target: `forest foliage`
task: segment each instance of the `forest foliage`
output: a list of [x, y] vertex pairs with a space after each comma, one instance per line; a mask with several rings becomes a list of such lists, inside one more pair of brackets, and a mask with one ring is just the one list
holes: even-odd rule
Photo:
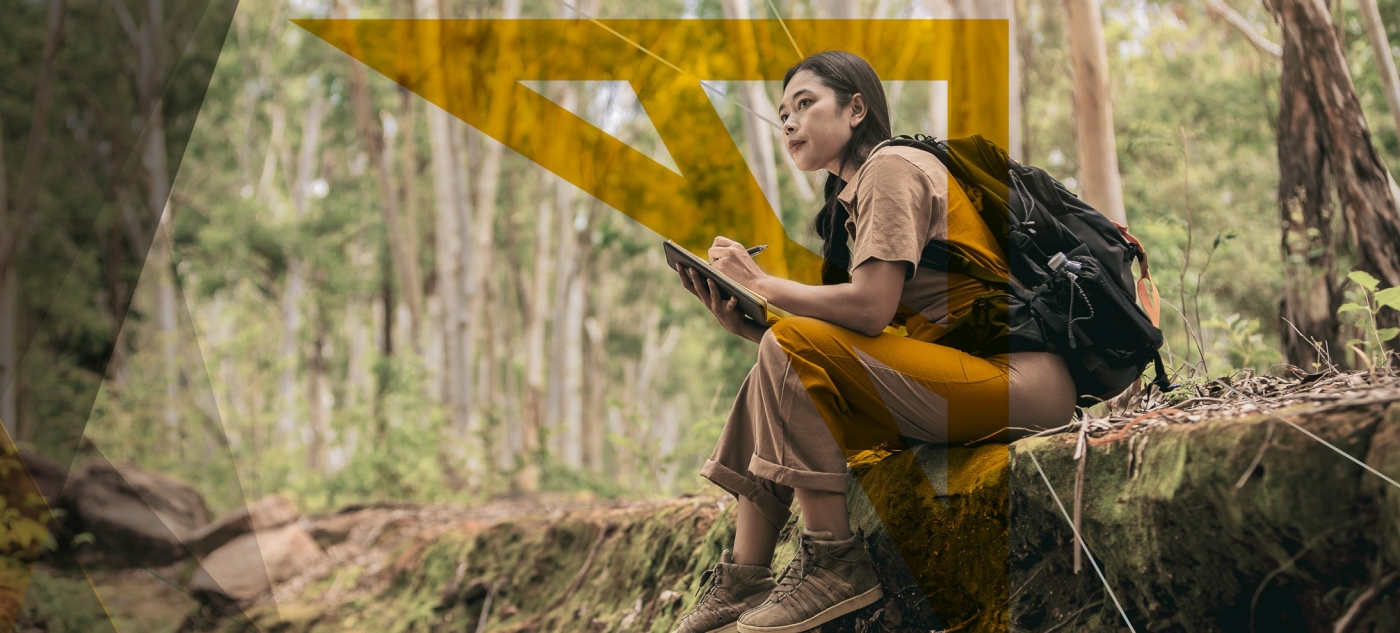
[[[274, 491], [289, 495], [307, 511], [374, 499], [466, 502], [535, 488], [651, 498], [702, 489], [699, 474], [757, 348], [724, 332], [663, 264], [657, 235], [456, 120], [446, 122], [451, 148], [434, 127], [435, 107], [372, 71], [365, 74], [372, 116], [357, 119], [355, 61], [286, 21], [291, 17], [407, 17], [411, 1], [241, 0], [200, 107], [166, 103], [189, 130], [158, 245], [168, 235], [169, 259], [148, 258], [135, 286], [117, 284], [101, 249], [79, 249], [71, 271], [20, 269], [24, 314], [58, 320], [33, 344], [22, 380], [20, 439], [42, 448], [77, 442], [49, 420], [84, 419], [92, 450], [181, 477], [199, 487], [218, 511]], [[1238, 370], [1277, 371], [1283, 267], [1277, 193], [1278, 59], [1262, 54], [1197, 1], [1105, 0], [1103, 14], [1126, 212], [1133, 232], [1146, 246], [1161, 295], [1169, 365], [1184, 376], [1223, 376]], [[1023, 157], [1078, 191], [1074, 109], [1064, 8], [1058, 0], [1016, 0]], [[129, 149], [91, 141], [98, 126], [135, 146], [134, 106], [96, 78], [121, 75], [114, 69], [75, 67], [94, 87], [56, 95], [50, 135], [73, 155], [129, 154]], [[629, 87], [616, 81], [530, 86], [656, 158], [666, 151]], [[1349, 64], [1376, 146], [1388, 166], [1400, 159], [1400, 143], [1355, 6], [1338, 9]], [[788, 169], [778, 147], [775, 170], [780, 215], [793, 239], [816, 248], [808, 225], [820, 202], [821, 178]], [[20, 125], [29, 118], [25, 57], [0, 59], [6, 169], [19, 172]], [[582, 5], [599, 17], [725, 17], [719, 0], [600, 0]], [[895, 133], [933, 133], [930, 84], [891, 81]], [[396, 202], [424, 304], [411, 310], [385, 219], [388, 198]], [[456, 151], [462, 203], [444, 220], [434, 151]], [[105, 297], [54, 295], [65, 274], [131, 298], [131, 310], [116, 324]], [[54, 219], [29, 248], [65, 253], [92, 228]], [[928, 17], [923, 0], [866, 0], [861, 16]], [[733, 98], [712, 98], [737, 145], [753, 164], [742, 111]], [[50, 188], [54, 206], [102, 204], [100, 182]], [[501, 17], [503, 6], [482, 0], [443, 0], [441, 11], [454, 16]], [[480, 288], [454, 311], [444, 307], [444, 285], [462, 282], [479, 270]], [[1276, 42], [1278, 27], [1257, 3], [1234, 2], [1236, 9]], [[114, 20], [107, 2], [73, 2], [71, 20]], [[518, 6], [521, 17], [570, 16], [563, 3], [529, 0]], [[773, 0], [782, 17], [816, 17], [821, 8], [806, 0]], [[467, 360], [451, 360], [452, 328], [465, 328], [474, 345]], [[1367, 347], [1366, 312], [1350, 307], [1342, 318]], [[380, 137], [387, 180], [380, 178], [366, 128]], [[100, 384], [91, 412], [72, 405], [73, 395]], [[1379, 307], [1359, 282], [1349, 288], [1348, 303]], [[90, 166], [52, 165], [45, 179], [90, 172]], [[454, 226], [464, 241], [448, 252], [442, 233]], [[493, 185], [481, 173], [493, 153], [500, 160]], [[41, 14], [44, 6], [10, 1], [5, 9]], [[1400, 16], [1400, 0], [1381, 0], [1382, 16]], [[461, 265], [444, 280], [442, 260], [456, 253]], [[1363, 368], [1360, 356], [1334, 353], [1334, 362]], [[538, 420], [538, 442], [527, 434], [526, 419]], [[1400, 41], [1400, 19], [1390, 19], [1391, 41]], [[94, 230], [122, 239], [116, 224]], [[1351, 270], [1343, 243], [1340, 270]]]

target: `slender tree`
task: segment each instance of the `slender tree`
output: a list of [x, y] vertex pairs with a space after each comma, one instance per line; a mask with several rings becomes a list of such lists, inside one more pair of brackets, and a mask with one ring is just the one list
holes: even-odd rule
[[[1297, 241], [1307, 245], [1313, 236], [1305, 232], [1313, 228], [1323, 251], [1331, 250], [1330, 234], [1325, 228], [1332, 218], [1324, 203], [1334, 189], [1356, 254], [1357, 267], [1377, 277], [1385, 287], [1400, 286], [1400, 220], [1387, 171], [1370, 141], [1370, 135], [1329, 10], [1318, 0], [1269, 0], [1266, 4], [1283, 30], [1283, 61], [1280, 81], [1281, 101], [1278, 142], [1280, 167], [1279, 200], [1283, 221]], [[1282, 314], [1312, 321], [1294, 324], [1306, 336], [1322, 341], [1337, 340], [1335, 311], [1340, 301], [1333, 268], [1325, 265], [1326, 278], [1308, 283], [1291, 283]], [[1301, 365], [1312, 361], [1313, 355], [1282, 326], [1291, 362]], [[1394, 326], [1399, 320], [1392, 311], [1384, 311], [1382, 326]], [[1291, 254], [1286, 234], [1283, 253]], [[1331, 347], [1334, 360], [1340, 356], [1339, 348]], [[1318, 256], [1330, 260], [1333, 256], [1328, 252]]]
[[1083, 188], [1083, 199], [1110, 219], [1121, 224], [1127, 224], [1124, 207], [1117, 158], [1102, 16], [1099, 0], [1064, 0], [1068, 16], [1071, 56], [1073, 61], [1074, 95], [1076, 112], [1078, 149]]

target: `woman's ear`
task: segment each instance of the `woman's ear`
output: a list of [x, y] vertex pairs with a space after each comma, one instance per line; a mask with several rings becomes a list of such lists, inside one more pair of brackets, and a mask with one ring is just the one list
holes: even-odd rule
[[859, 93], [855, 93], [852, 97], [849, 106], [850, 111], [848, 117], [848, 121], [851, 128], [854, 128], [862, 122], [868, 111], [866, 105], [863, 95]]

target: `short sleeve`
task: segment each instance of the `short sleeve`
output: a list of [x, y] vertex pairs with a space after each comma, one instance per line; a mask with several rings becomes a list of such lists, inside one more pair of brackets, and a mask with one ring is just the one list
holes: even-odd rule
[[893, 153], [876, 153], [862, 169], [862, 173], [854, 184], [852, 218], [847, 228], [853, 228], [854, 246], [851, 261], [852, 271], [869, 258], [907, 262], [906, 281], [913, 277], [929, 235], [934, 213], [947, 208], [946, 192], [939, 189], [927, 173], [904, 157]]

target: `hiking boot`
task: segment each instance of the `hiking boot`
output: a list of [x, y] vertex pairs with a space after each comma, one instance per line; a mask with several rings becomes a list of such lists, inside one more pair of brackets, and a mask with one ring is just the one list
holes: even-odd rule
[[738, 622], [738, 633], [794, 633], [811, 629], [881, 600], [883, 594], [874, 564], [865, 548], [862, 535], [854, 535], [842, 541], [834, 540], [830, 532], [804, 530], [799, 538], [797, 555], [780, 576], [781, 581], [766, 601], [741, 616]]
[[702, 575], [700, 585], [704, 593], [691, 612], [683, 617], [674, 633], [735, 633], [736, 621], [741, 614], [763, 602], [776, 585], [770, 568], [760, 565], [733, 564], [730, 550], [725, 549], [722, 554], [720, 562]]

